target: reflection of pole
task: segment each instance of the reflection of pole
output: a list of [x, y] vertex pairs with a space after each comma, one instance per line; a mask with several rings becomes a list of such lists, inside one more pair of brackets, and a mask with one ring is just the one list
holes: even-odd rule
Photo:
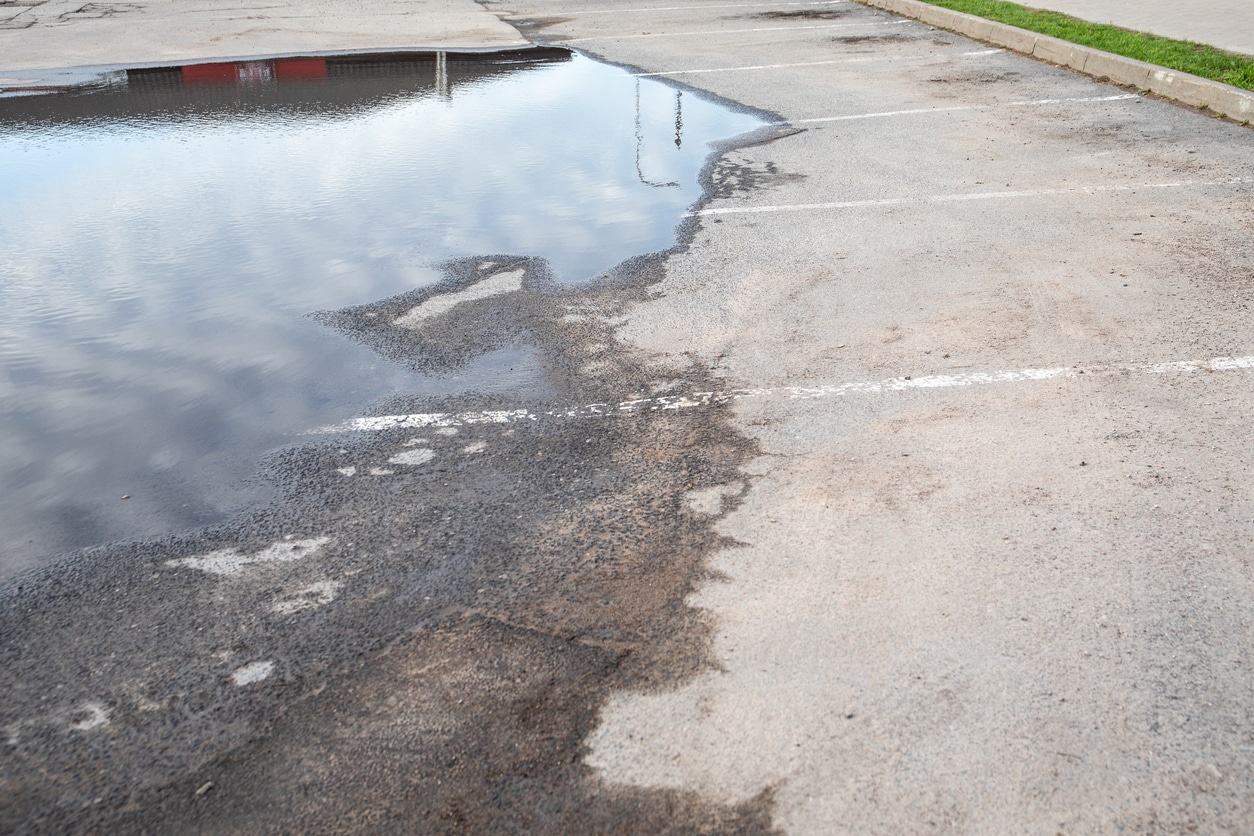
[[448, 98], [450, 92], [447, 68], [447, 53], [439, 50], [436, 54], [435, 86], [437, 94]]
[[675, 144], [678, 149], [682, 146], [682, 91], [676, 90], [675, 117]]
[[640, 84], [640, 79], [636, 78], [635, 106], [636, 158], [636, 165], [638, 177], [642, 183], [656, 188], [675, 187], [680, 185], [676, 182], [668, 182], [664, 183], [648, 181], [643, 175], [641, 165], [643, 138], [641, 123]]

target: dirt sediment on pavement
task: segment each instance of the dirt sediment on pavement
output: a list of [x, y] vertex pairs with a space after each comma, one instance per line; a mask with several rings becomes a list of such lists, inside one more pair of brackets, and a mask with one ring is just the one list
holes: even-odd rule
[[[274, 455], [262, 471], [282, 498], [221, 527], [154, 543], [108, 546], [21, 580], [0, 601], [7, 636], [0, 682], [11, 697], [0, 719], [11, 741], [0, 757], [1, 824], [12, 830], [169, 828], [227, 830], [386, 828], [763, 832], [769, 830], [769, 793], [740, 806], [719, 806], [691, 793], [610, 788], [583, 761], [584, 741], [610, 693], [670, 687], [709, 667], [710, 622], [684, 599], [707, 575], [706, 556], [734, 544], [712, 527], [746, 490], [741, 466], [756, 454], [753, 445], [728, 426], [726, 405], [664, 410], [657, 399], [717, 388], [704, 367], [660, 369], [615, 340], [613, 322], [649, 296], [659, 259], [639, 259], [625, 281], [582, 290], [555, 289], [538, 262], [494, 256], [447, 265], [449, 280], [433, 289], [323, 316], [325, 321], [382, 352], [433, 373], [450, 373], [490, 351], [530, 347], [550, 384], [546, 399], [520, 403], [473, 395], [386, 404], [407, 414], [524, 408], [538, 419], [343, 435]], [[517, 290], [467, 301], [416, 325], [405, 314], [440, 296], [517, 272]], [[625, 392], [654, 404], [614, 415], [549, 415], [560, 408], [623, 398]]]

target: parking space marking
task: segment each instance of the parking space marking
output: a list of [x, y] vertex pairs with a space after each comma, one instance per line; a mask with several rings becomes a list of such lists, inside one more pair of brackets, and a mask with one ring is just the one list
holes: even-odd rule
[[428, 320], [444, 314], [464, 303], [481, 300], [522, 290], [525, 272], [522, 268], [498, 273], [458, 291], [435, 295], [396, 318], [393, 324], [404, 328], [416, 329], [420, 327]]
[[388, 459], [388, 463], [393, 464], [409, 466], [417, 466], [432, 461], [436, 455], [434, 451], [428, 448], [418, 448], [399, 452]]
[[166, 565], [174, 568], [187, 567], [218, 575], [230, 575], [239, 574], [247, 567], [254, 564], [274, 562], [288, 562], [305, 558], [318, 552], [331, 539], [325, 536], [303, 540], [285, 540], [277, 542], [253, 554], [246, 555], [236, 549], [230, 548], [216, 551], [200, 556], [167, 560]]
[[1129, 93], [1107, 96], [1016, 101], [1002, 104], [976, 105], [967, 105], [933, 108], [909, 109], [800, 119], [776, 123], [778, 125], [824, 123], [916, 115], [922, 115], [995, 109], [1001, 107], [1020, 107], [1070, 103], [1096, 103], [1140, 99], [1138, 94]]
[[272, 674], [274, 667], [274, 661], [260, 661], [247, 664], [234, 671], [231, 676], [232, 681], [238, 688], [267, 679]]
[[77, 731], [88, 731], [110, 725], [109, 711], [100, 702], [86, 702], [78, 713], [82, 718], [70, 724], [70, 729]]
[[662, 7], [642, 7], [626, 9], [575, 10], [562, 10], [547, 12], [551, 15], [558, 16], [568, 14], [582, 16], [605, 14], [650, 13], [664, 11], [697, 10], [741, 8], [795, 7], [800, 6], [805, 7], [826, 6], [847, 4], [849, 0], [818, 0], [818, 2], [795, 2], [697, 5]]
[[1105, 96], [1030, 100], [1011, 102], [1010, 106], [1039, 106], [1062, 103], [1074, 103], [1103, 102], [1138, 99], [1142, 99], [1141, 95], [1134, 93], [1121, 94]]
[[889, 207], [894, 206], [1041, 197], [1046, 196], [1133, 192], [1140, 190], [1153, 190], [1228, 186], [1254, 184], [1254, 178], [1230, 178], [1225, 180], [1103, 185], [1079, 185], [1068, 188], [1052, 188], [886, 198], [804, 204], [780, 204], [776, 205], [709, 207], [687, 213], [683, 217], [702, 217], [723, 215], [829, 211], [848, 209]]
[[856, 23], [806, 25], [802, 26], [784, 26], [729, 29], [683, 32], [665, 32], [594, 36], [562, 40], [562, 44], [581, 43], [599, 41], [648, 38], [704, 36], [770, 32], [782, 32], [860, 28], [881, 26], [898, 26], [911, 24], [915, 21], [901, 20], [895, 21]]
[[288, 594], [271, 605], [270, 612], [281, 615], [288, 615], [307, 610], [320, 608], [334, 602], [343, 584], [339, 581], [320, 581]]
[[[824, 60], [820, 61], [714, 68], [662, 71], [631, 74], [631, 77], [664, 77], [668, 76], [733, 72], [761, 71], [802, 67], [887, 62], [927, 61], [953, 56], [943, 55], [896, 56], [870, 56], [858, 58]], [[1004, 52], [1000, 49], [989, 49], [960, 53], [955, 57], [981, 57]]]
[[1161, 375], [1254, 370], [1254, 356], [1245, 356], [1153, 363], [1121, 363], [1022, 369], [990, 372], [967, 372], [947, 375], [903, 376], [879, 380], [826, 386], [739, 389], [633, 399], [616, 403], [596, 403], [560, 410], [541, 411], [521, 410], [454, 413], [421, 413], [358, 418], [313, 430], [308, 434], [335, 434], [355, 432], [374, 432], [421, 427], [450, 427], [481, 424], [505, 424], [553, 419], [581, 418], [680, 410], [723, 404], [746, 398], [813, 399], [925, 389], [938, 389], [1059, 379], [1077, 379], [1083, 376], [1119, 374]]

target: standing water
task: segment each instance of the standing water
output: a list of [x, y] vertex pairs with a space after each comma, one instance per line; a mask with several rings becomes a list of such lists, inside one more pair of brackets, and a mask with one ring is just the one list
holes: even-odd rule
[[304, 431], [358, 414], [372, 401], [391, 395], [505, 390], [538, 383], [508, 369], [519, 354], [492, 355], [453, 378], [432, 378], [394, 364], [306, 316], [310, 313], [369, 303], [441, 280], [440, 261], [502, 253], [544, 259], [559, 283], [592, 280], [628, 258], [670, 247], [683, 213], [700, 197], [699, 173], [714, 142], [761, 127], [760, 119], [561, 50], [537, 50], [487, 56], [442, 54], [263, 61], [109, 73], [93, 91], [0, 98], [0, 438], [0, 579], [63, 552], [111, 540], [140, 538], [218, 521], [259, 496], [246, 483], [261, 454], [293, 441]]

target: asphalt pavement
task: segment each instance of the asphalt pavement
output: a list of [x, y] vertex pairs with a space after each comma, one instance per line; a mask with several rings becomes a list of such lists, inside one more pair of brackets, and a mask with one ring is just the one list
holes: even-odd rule
[[383, 51], [395, 49], [490, 50], [528, 45], [516, 31], [468, 0], [367, 0], [353, 4], [351, 12], [332, 0], [304, 0], [260, 6], [225, 5], [207, 0], [165, 0], [131, 3], [81, 3], [64, 0], [24, 0], [0, 4], [0, 88], [40, 80], [40, 70], [103, 66], [129, 68], [202, 61], [346, 51]]
[[[282, 498], [226, 526], [151, 543], [113, 545], [5, 589], [0, 821], [11, 830], [687, 832], [1243, 832], [1254, 828], [1254, 643], [1254, 334], [1249, 327], [1254, 269], [1254, 131], [851, 2], [531, 1], [485, 4], [532, 41], [575, 49], [764, 116], [772, 128], [721, 150], [677, 250], [626, 264], [608, 282], [559, 294], [535, 292], [534, 264], [467, 262], [431, 291], [343, 313], [337, 328], [414, 357], [509, 343], [536, 347], [557, 400], [456, 398], [396, 406], [338, 439], [293, 450], [264, 467]], [[420, 335], [384, 327], [431, 298], [518, 269], [522, 290], [457, 305]], [[392, 463], [401, 475], [386, 482], [344, 477]]]
[[614, 697], [591, 739], [590, 761], [615, 783], [701, 792], [730, 804], [769, 797], [775, 824], [793, 832], [1065, 832], [1244, 829], [1250, 825], [1249, 738], [1242, 730], [1249, 708], [1250, 377], [1212, 358], [1250, 356], [1251, 132], [922, 25], [842, 4], [710, 6], [641, 13], [636, 5], [552, 3], [507, 7], [535, 25], [524, 31], [779, 114], [798, 134], [728, 154], [713, 173], [716, 194], [687, 253], [670, 259], [656, 300], [636, 310], [618, 333], [654, 356], [702, 358], [732, 385], [766, 391], [737, 403], [736, 424], [763, 452], [746, 470], [747, 496], [717, 527], [738, 544], [713, 558], [717, 573], [689, 601], [714, 617], [716, 668], [674, 689]]

